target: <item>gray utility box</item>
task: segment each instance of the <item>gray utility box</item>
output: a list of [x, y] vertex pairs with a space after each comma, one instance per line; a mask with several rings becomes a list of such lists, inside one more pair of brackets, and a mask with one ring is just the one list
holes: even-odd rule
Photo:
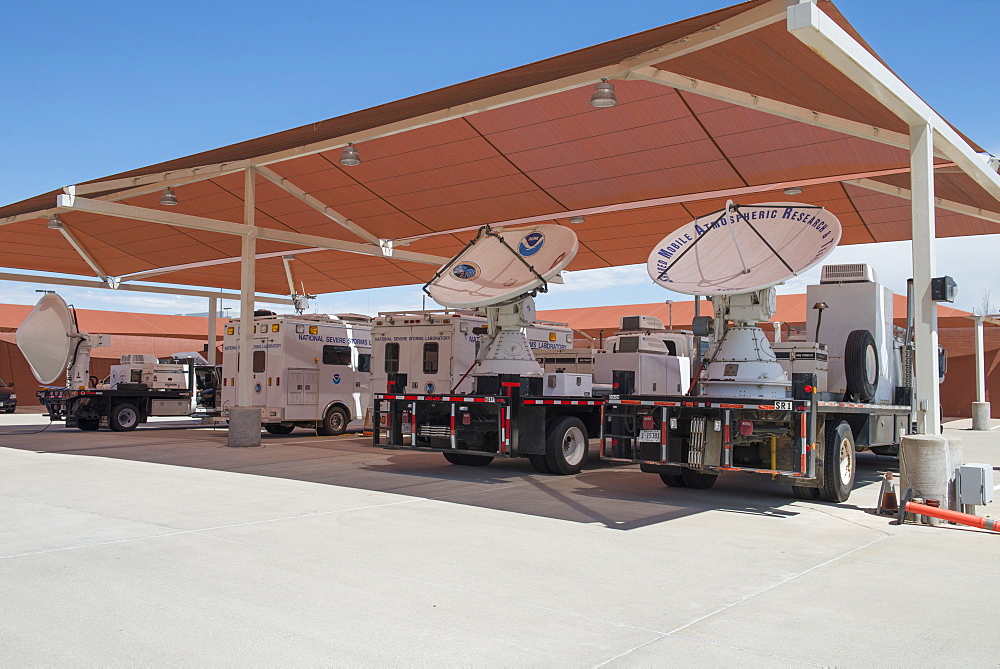
[[992, 502], [994, 497], [994, 479], [992, 465], [976, 463], [968, 463], [959, 467], [956, 483], [960, 503], [964, 505], [980, 506]]

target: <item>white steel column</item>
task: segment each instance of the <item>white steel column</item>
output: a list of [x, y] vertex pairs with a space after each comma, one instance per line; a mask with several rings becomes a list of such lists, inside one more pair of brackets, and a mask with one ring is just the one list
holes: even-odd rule
[[244, 216], [245, 232], [241, 237], [241, 301], [239, 325], [239, 360], [236, 385], [236, 405], [229, 409], [228, 447], [253, 447], [261, 445], [261, 415], [258, 408], [253, 406], [253, 360], [254, 326], [255, 264], [257, 229], [254, 225], [256, 172], [252, 166], [245, 170]]
[[915, 362], [914, 390], [916, 409], [917, 433], [935, 435], [940, 434], [937, 305], [931, 298], [931, 280], [935, 271], [934, 243], [935, 239], [933, 145], [933, 130], [930, 123], [910, 127], [912, 250]]
[[212, 366], [217, 363], [216, 355], [217, 337], [217, 328], [216, 323], [218, 302], [218, 298], [212, 297], [208, 299], [207, 338], [206, 358]]
[[975, 322], [975, 354], [976, 376], [976, 402], [985, 402], [985, 366], [984, 343], [984, 323], [985, 317], [981, 315], [972, 315]]
[[[250, 407], [252, 403], [253, 374], [252, 370], [254, 315], [256, 234], [242, 235], [240, 331], [239, 347], [240, 353], [237, 384], [237, 407]], [[252, 229], [254, 225], [255, 201], [255, 169], [251, 167], [245, 170], [245, 196], [244, 219], [245, 224]]]

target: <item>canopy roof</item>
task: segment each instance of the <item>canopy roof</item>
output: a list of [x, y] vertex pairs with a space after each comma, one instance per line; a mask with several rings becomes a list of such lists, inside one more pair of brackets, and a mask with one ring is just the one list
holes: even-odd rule
[[[57, 201], [60, 190], [0, 208], [0, 266], [139, 282], [144, 280], [222, 288], [239, 288], [240, 234], [245, 233], [245, 172], [254, 168], [253, 224], [258, 227], [256, 290], [278, 294], [293, 292], [281, 256], [293, 254], [293, 285], [315, 293], [424, 282], [482, 226], [540, 222], [568, 225], [570, 216], [585, 215], [585, 222], [574, 226], [581, 248], [569, 270], [643, 263], [653, 245], [674, 229], [733, 200], [740, 202], [797, 201], [827, 207], [845, 226], [841, 245], [910, 239], [909, 125], [922, 114], [935, 120], [937, 235], [946, 237], [1000, 232], [1000, 178], [974, 155], [981, 149], [956, 132], [896, 80], [829, 0], [801, 11], [782, 0], [752, 1], [486, 77], [264, 137], [77, 185]], [[588, 103], [594, 84], [604, 77], [613, 82], [619, 103], [599, 110]], [[354, 142], [363, 162], [352, 168], [338, 164], [341, 148]], [[160, 206], [160, 190], [173, 186], [180, 204]], [[62, 217], [63, 229], [45, 226], [52, 212]], [[840, 47], [861, 50], [851, 60], [838, 57]], [[802, 186], [801, 196], [783, 194], [788, 186]]]

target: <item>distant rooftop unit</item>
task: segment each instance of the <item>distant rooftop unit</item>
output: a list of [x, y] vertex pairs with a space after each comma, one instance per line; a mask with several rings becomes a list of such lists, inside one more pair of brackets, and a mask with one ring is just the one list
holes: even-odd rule
[[850, 283], [865, 282], [876, 282], [876, 275], [874, 270], [869, 264], [841, 264], [839, 265], [826, 265], [822, 266], [820, 284], [827, 284]]

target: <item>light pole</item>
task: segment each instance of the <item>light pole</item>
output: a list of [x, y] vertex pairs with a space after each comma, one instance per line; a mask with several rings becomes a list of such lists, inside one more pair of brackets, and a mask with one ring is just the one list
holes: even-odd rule
[[668, 329], [672, 331], [672, 308], [673, 300], [666, 300], [665, 303], [668, 307], [669, 319], [669, 325]]

